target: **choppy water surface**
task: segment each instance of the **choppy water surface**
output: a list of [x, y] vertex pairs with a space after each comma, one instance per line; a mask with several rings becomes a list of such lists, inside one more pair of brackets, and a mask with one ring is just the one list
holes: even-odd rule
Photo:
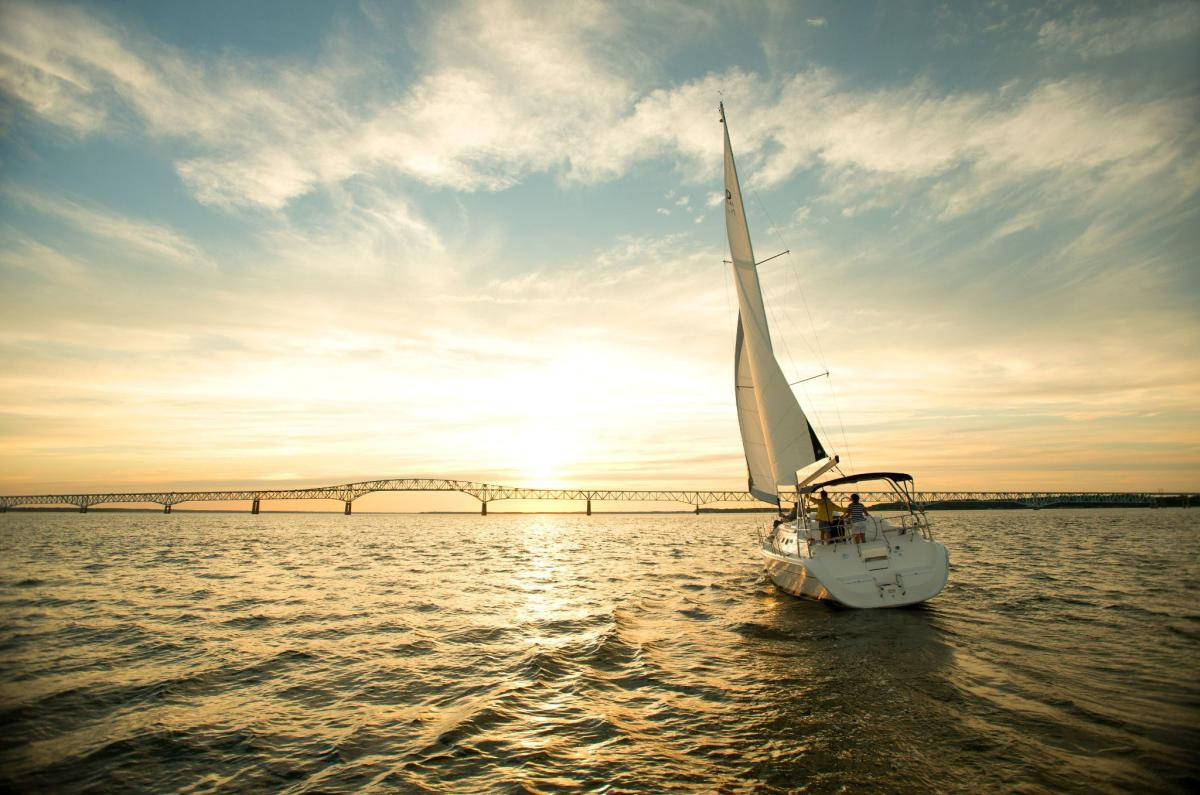
[[935, 513], [938, 537], [950, 546], [953, 569], [947, 591], [921, 609], [844, 611], [779, 593], [764, 577], [751, 537], [762, 516], [545, 516], [10, 514], [0, 516], [0, 785], [19, 789], [541, 791], [577, 788], [600, 791], [976, 790], [1196, 790], [1200, 738], [1200, 509]]

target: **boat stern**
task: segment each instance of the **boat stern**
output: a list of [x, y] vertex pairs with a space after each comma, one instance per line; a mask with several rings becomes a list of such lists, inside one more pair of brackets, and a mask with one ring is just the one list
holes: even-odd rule
[[836, 549], [825, 582], [829, 597], [848, 607], [862, 608], [906, 606], [923, 602], [939, 594], [947, 584], [949, 567], [948, 552], [943, 544], [913, 536], [855, 544], [851, 543], [835, 545], [846, 549]]
[[852, 608], [898, 607], [925, 602], [942, 591], [948, 579], [949, 562], [946, 546], [915, 533], [886, 533], [873, 540], [857, 542], [853, 540], [807, 545], [801, 542], [801, 550], [796, 550], [793, 533], [788, 532], [782, 544], [768, 542], [763, 548], [768, 574], [777, 587], [796, 596], [833, 601]]

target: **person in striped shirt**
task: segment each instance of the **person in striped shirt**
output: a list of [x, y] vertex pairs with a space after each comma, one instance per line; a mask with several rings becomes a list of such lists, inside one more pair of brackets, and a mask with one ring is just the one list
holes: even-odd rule
[[858, 493], [851, 494], [850, 502], [844, 510], [844, 520], [849, 524], [853, 524], [864, 521], [865, 517], [869, 515], [865, 507], [861, 502]]

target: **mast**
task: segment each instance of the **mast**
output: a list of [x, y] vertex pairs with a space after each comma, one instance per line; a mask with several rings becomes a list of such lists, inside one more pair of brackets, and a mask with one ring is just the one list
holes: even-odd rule
[[751, 242], [724, 109], [722, 101], [718, 107], [724, 134], [724, 163], [726, 227], [739, 308], [738, 328], [735, 346], [735, 396], [752, 494], [765, 501], [779, 503], [781, 489], [792, 490], [796, 481], [796, 471], [827, 455], [800, 407], [775, 358], [758, 273]]

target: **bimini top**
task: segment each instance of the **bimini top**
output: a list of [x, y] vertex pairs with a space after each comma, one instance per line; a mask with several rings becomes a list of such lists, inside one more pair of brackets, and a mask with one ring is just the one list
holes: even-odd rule
[[886, 479], [894, 482], [913, 481], [912, 475], [895, 472], [870, 472], [855, 474], [805, 486], [800, 491], [806, 493], [818, 491], [824, 488], [871, 480]]

